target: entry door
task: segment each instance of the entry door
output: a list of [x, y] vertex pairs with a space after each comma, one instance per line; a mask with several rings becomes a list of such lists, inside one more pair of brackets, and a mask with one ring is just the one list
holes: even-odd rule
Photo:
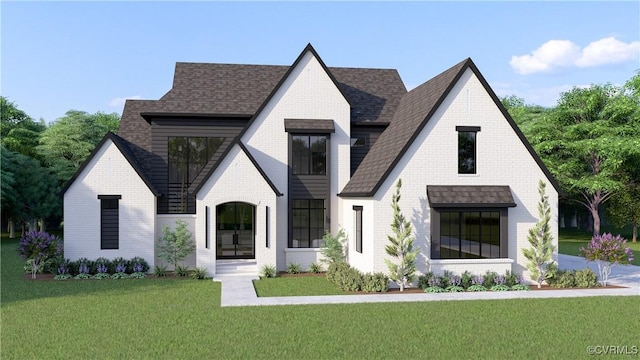
[[217, 259], [255, 259], [255, 206], [246, 203], [238, 202], [232, 202], [219, 205], [216, 207]]

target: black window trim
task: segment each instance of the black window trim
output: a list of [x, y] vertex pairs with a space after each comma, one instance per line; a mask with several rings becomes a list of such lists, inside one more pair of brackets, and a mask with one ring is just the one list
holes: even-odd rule
[[[363, 206], [354, 205], [353, 210], [355, 214], [355, 223], [354, 229], [355, 235], [354, 233], [355, 241], [355, 251], [359, 253], [363, 252], [362, 245], [363, 247], [363, 226], [362, 222], [363, 218]], [[359, 228], [358, 226], [359, 223]]]
[[456, 130], [458, 133], [458, 154], [459, 154], [460, 150], [460, 133], [474, 133], [473, 142], [473, 172], [460, 172], [460, 154], [458, 157], [458, 175], [478, 175], [477, 156], [477, 132], [481, 132], [481, 127], [477, 126], [456, 126]]
[[[291, 207], [291, 230], [289, 238], [288, 248], [299, 248], [303, 249], [312, 248], [311, 229], [311, 209], [321, 209], [316, 207], [311, 207], [311, 201], [322, 201], [323, 203], [322, 210], [323, 208], [323, 233], [327, 231], [327, 199], [320, 199], [314, 198], [310, 199], [300, 198], [291, 199], [292, 206]], [[300, 244], [296, 247], [293, 246], [293, 231], [294, 227], [293, 210], [308, 210], [308, 223], [306, 228], [309, 232], [308, 246], [300, 246]], [[296, 200], [305, 200], [309, 201], [307, 208], [302, 208], [294, 207], [293, 205]]]
[[[97, 197], [100, 201], [100, 250], [119, 250], [119, 202], [122, 198], [122, 195], [97, 195]], [[105, 239], [104, 231], [107, 224], [104, 223], [104, 219], [105, 215], [115, 216], [115, 228], [110, 228], [107, 230], [115, 230], [115, 238]], [[116, 204], [114, 208], [105, 207], [106, 203], [114, 201], [114, 199]], [[105, 210], [110, 211], [108, 215], [104, 213]]]

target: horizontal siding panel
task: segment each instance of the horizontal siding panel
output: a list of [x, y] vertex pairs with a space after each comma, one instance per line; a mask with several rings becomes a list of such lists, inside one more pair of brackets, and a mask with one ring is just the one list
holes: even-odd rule
[[291, 184], [291, 189], [290, 189], [292, 198], [309, 198], [322, 199], [326, 198], [329, 190], [329, 180], [327, 175], [316, 175], [302, 176], [292, 175]]

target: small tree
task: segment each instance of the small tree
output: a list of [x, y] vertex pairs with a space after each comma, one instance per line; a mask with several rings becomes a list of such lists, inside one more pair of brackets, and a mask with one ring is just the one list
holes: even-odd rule
[[172, 264], [175, 268], [178, 264], [181, 261], [195, 250], [196, 246], [192, 239], [192, 235], [188, 228], [187, 223], [181, 220], [177, 220], [175, 228], [172, 232], [167, 225], [163, 225], [162, 235], [160, 238], [159, 248], [160, 252], [159, 257], [164, 260]]
[[21, 238], [19, 245], [19, 254], [26, 260], [31, 260], [31, 269], [32, 279], [36, 279], [36, 275], [39, 269], [47, 260], [55, 257], [62, 252], [61, 249], [61, 243], [58, 237], [47, 233], [33, 230], [28, 230]]
[[335, 262], [345, 262], [346, 260], [345, 250], [346, 236], [343, 229], [340, 229], [336, 236], [332, 236], [330, 232], [326, 232], [323, 238], [324, 242], [324, 246], [321, 248], [321, 252], [324, 257], [321, 261], [329, 265]]
[[633, 259], [633, 254], [631, 250], [626, 244], [626, 240], [618, 235], [614, 238], [611, 233], [594, 236], [586, 248], [581, 247], [580, 251], [587, 261], [596, 261], [602, 283], [605, 287], [613, 266], [618, 265], [628, 265]]
[[389, 244], [384, 247], [387, 254], [395, 259], [395, 262], [388, 259], [384, 259], [390, 273], [389, 278], [397, 283], [400, 287], [400, 291], [404, 291], [404, 287], [409, 287], [415, 278], [416, 267], [415, 262], [419, 249], [413, 249], [413, 244], [414, 240], [411, 236], [412, 228], [410, 222], [406, 220], [399, 207], [401, 185], [403, 185], [400, 178], [396, 185], [396, 190], [392, 197], [392, 206], [394, 213], [393, 220], [391, 227], [393, 234], [392, 236], [388, 235]]
[[539, 219], [535, 226], [529, 230], [528, 238], [531, 248], [522, 250], [523, 254], [528, 259], [527, 267], [530, 272], [530, 278], [537, 283], [538, 288], [540, 288], [543, 280], [547, 277], [547, 266], [553, 262], [552, 255], [556, 248], [553, 244], [553, 238], [550, 232], [550, 227], [551, 211], [548, 198], [546, 194], [546, 184], [540, 179], [538, 187], [538, 191], [540, 195], [540, 201], [538, 204], [538, 209]]

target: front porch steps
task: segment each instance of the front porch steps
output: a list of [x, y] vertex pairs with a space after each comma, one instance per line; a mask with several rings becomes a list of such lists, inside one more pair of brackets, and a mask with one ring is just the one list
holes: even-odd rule
[[256, 259], [236, 259], [232, 260], [216, 260], [216, 276], [257, 276], [259, 272]]

